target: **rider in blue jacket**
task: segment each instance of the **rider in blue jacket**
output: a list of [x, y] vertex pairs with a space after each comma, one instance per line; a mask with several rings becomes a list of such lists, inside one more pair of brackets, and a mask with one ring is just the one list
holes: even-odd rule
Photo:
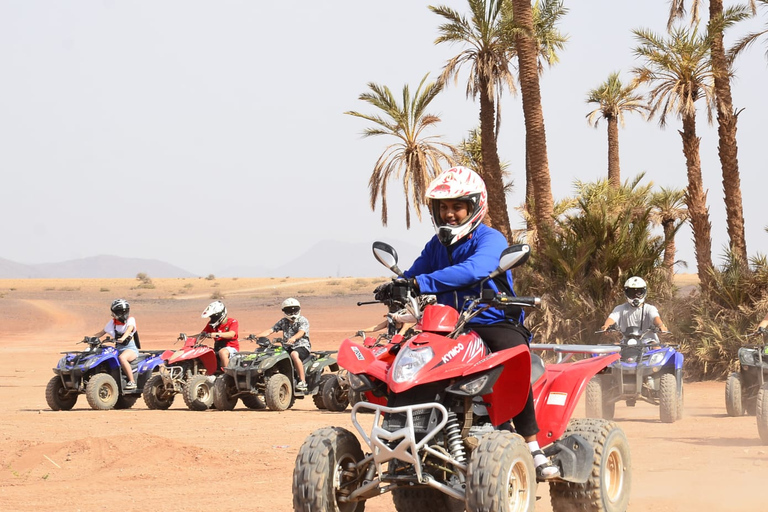
[[[480, 296], [479, 282], [497, 268], [501, 253], [509, 244], [500, 232], [481, 223], [487, 211], [487, 194], [484, 182], [474, 171], [463, 167], [455, 167], [442, 173], [430, 183], [426, 195], [436, 233], [410, 268], [403, 274], [421, 294], [435, 294], [439, 303], [461, 309], [467, 296]], [[532, 334], [523, 326], [524, 315], [521, 308], [511, 308], [507, 311], [491, 308], [474, 318], [468, 327], [478, 333], [492, 352], [498, 351], [529, 343]], [[530, 388], [525, 408], [513, 419], [515, 430], [524, 437], [533, 456], [538, 478], [549, 479], [559, 476], [559, 469], [548, 460], [541, 450], [536, 439], [539, 428], [536, 420], [532, 392]], [[495, 290], [514, 295], [511, 270], [487, 283]], [[391, 283], [376, 288], [376, 300], [384, 300], [391, 292]], [[511, 425], [500, 425], [496, 428], [511, 428]]]

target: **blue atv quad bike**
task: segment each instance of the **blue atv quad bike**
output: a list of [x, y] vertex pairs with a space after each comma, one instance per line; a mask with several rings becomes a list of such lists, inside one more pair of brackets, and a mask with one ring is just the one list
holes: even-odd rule
[[644, 330], [637, 327], [631, 327], [623, 333], [619, 345], [621, 349], [621, 358], [598, 374], [588, 383], [585, 394], [586, 416], [613, 420], [615, 413], [615, 406], [618, 401], [624, 400], [628, 406], [633, 407], [639, 399], [658, 406], [660, 419], [663, 423], [672, 423], [682, 418], [684, 405], [683, 376], [683, 356], [673, 345], [646, 338], [649, 333], [659, 332], [656, 327]]
[[55, 375], [48, 383], [46, 389], [46, 400], [51, 410], [72, 410], [80, 394], [85, 394], [90, 407], [97, 410], [124, 409], [132, 407], [141, 395], [144, 385], [163, 361], [159, 355], [164, 351], [154, 351], [142, 350], [131, 365], [137, 387], [132, 390], [125, 390], [127, 382], [120, 365], [117, 348], [106, 344], [115, 342], [109, 338], [102, 340], [98, 337], [86, 337], [80, 342], [87, 344], [88, 348], [79, 352], [63, 352], [64, 355], [53, 370]]
[[768, 331], [763, 330], [753, 334], [762, 336], [762, 343], [743, 346], [738, 351], [740, 371], [731, 373], [726, 382], [726, 405], [727, 413], [731, 416], [741, 416], [745, 413], [756, 416], [759, 436], [764, 445], [768, 445], [768, 385], [765, 380], [768, 374]]

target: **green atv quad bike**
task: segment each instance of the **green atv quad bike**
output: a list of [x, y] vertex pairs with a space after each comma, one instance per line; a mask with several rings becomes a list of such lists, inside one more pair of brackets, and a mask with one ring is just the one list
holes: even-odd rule
[[250, 335], [246, 339], [257, 343], [259, 347], [255, 352], [240, 352], [231, 357], [228, 365], [215, 380], [214, 406], [219, 410], [233, 410], [237, 404], [238, 399], [242, 400], [244, 405], [251, 409], [262, 409], [266, 407], [275, 411], [282, 411], [291, 408], [296, 400], [312, 395], [315, 406], [319, 409], [326, 409], [323, 392], [324, 385], [332, 379], [336, 380], [335, 373], [339, 368], [334, 355], [337, 351], [313, 351], [303, 362], [306, 376], [307, 390], [303, 392], [296, 389], [298, 381], [293, 362], [286, 343], [281, 339], [277, 338], [271, 341], [267, 338]]

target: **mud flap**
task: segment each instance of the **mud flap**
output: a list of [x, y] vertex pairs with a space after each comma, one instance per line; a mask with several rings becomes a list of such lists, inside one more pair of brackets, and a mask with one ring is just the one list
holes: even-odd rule
[[573, 434], [565, 438], [559, 440], [544, 449], [543, 451], [547, 457], [551, 458], [552, 462], [560, 468], [561, 474], [560, 479], [565, 481], [577, 483], [586, 483], [591, 475], [594, 456], [594, 448], [588, 441], [578, 434]]

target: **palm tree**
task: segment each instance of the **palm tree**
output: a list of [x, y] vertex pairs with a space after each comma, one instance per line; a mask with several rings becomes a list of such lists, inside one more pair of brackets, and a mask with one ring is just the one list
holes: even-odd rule
[[[730, 82], [731, 78], [731, 61], [727, 58], [723, 40], [724, 30], [735, 23], [748, 17], [755, 12], [755, 0], [750, 0], [751, 14], [746, 6], [737, 6], [724, 10], [723, 0], [709, 0], [709, 19], [708, 30], [710, 37], [710, 56], [714, 79], [719, 138], [718, 151], [722, 172], [727, 225], [730, 242], [730, 249], [733, 256], [746, 264], [747, 254], [739, 167], [738, 162], [738, 149], [736, 137], [738, 115], [733, 106]], [[676, 19], [685, 15], [685, 0], [671, 0], [668, 29]], [[692, 23], [697, 23], [700, 0], [691, 0]]]
[[513, 34], [518, 62], [518, 69], [526, 132], [526, 158], [529, 179], [532, 185], [533, 197], [534, 222], [539, 230], [553, 227], [554, 202], [551, 187], [551, 180], [548, 163], [546, 136], [539, 81], [539, 64], [540, 46], [536, 35], [531, 0], [511, 0], [512, 15], [516, 29]]
[[423, 137], [422, 133], [440, 121], [440, 117], [426, 112], [427, 107], [442, 89], [442, 81], [427, 83], [428, 74], [423, 77], [413, 97], [407, 84], [402, 89], [402, 104], [399, 104], [388, 87], [372, 83], [368, 84], [370, 91], [360, 95], [359, 99], [379, 109], [382, 114], [363, 114], [352, 110], [344, 113], [373, 122], [377, 126], [364, 130], [363, 137], [387, 135], [400, 139], [398, 143], [390, 144], [376, 162], [369, 183], [371, 209], [375, 210], [380, 195], [382, 224], [386, 227], [388, 218], [387, 201], [387, 185], [390, 179], [402, 177], [405, 199], [406, 228], [410, 228], [410, 213], [412, 205], [421, 220], [421, 207], [424, 203], [427, 185], [442, 169], [442, 160], [452, 166], [455, 149], [449, 144], [439, 141], [437, 137]]
[[659, 125], [665, 127], [668, 114], [681, 117], [683, 128], [681, 134], [688, 175], [688, 185], [686, 193], [686, 202], [690, 217], [693, 232], [697, 269], [703, 290], [708, 292], [713, 268], [711, 250], [711, 227], [702, 177], [699, 144], [700, 140], [696, 133], [696, 101], [704, 98], [710, 122], [713, 103], [712, 73], [709, 56], [710, 41], [708, 37], [698, 34], [696, 30], [674, 29], [666, 40], [647, 30], [633, 30], [640, 44], [633, 52], [645, 60], [645, 65], [634, 69], [638, 82], [648, 84], [652, 87], [649, 95], [650, 117], [659, 116]]
[[[734, 55], [740, 53], [744, 49], [751, 45], [754, 41], [763, 36], [768, 34], [768, 22], [764, 29], [760, 31], [751, 33], [739, 40], [729, 53]], [[768, 0], [756, 0], [763, 4], [768, 8]], [[766, 50], [765, 55], [768, 60], [768, 50]]]
[[688, 212], [685, 206], [685, 190], [661, 187], [660, 191], [652, 194], [650, 203], [653, 208], [651, 220], [662, 227], [664, 238], [664, 254], [662, 266], [667, 270], [669, 282], [673, 280], [676, 253], [675, 236], [679, 228], [688, 218]]
[[611, 73], [607, 80], [598, 87], [588, 92], [587, 103], [594, 103], [599, 106], [587, 115], [588, 123], [597, 128], [600, 119], [604, 118], [607, 122], [608, 148], [608, 179], [611, 186], [618, 189], [621, 184], [620, 175], [619, 142], [619, 123], [624, 127], [624, 113], [629, 112], [640, 112], [645, 118], [645, 112], [650, 108], [643, 102], [643, 96], [635, 93], [636, 87], [635, 83], [626, 86], [621, 83], [618, 72]]
[[452, 77], [458, 82], [458, 72], [465, 63], [471, 67], [466, 87], [466, 97], [479, 98], [482, 159], [482, 168], [480, 173], [487, 185], [490, 225], [500, 231], [509, 241], [511, 232], [497, 143], [497, 136], [501, 118], [500, 101], [504, 88], [515, 91], [514, 79], [509, 66], [510, 51], [503, 40], [499, 29], [501, 0], [468, 0], [472, 19], [467, 19], [451, 8], [444, 6], [429, 6], [430, 10], [447, 21], [438, 28], [440, 35], [434, 43], [460, 43], [466, 45], [465, 49], [445, 63], [440, 80], [446, 82]]

